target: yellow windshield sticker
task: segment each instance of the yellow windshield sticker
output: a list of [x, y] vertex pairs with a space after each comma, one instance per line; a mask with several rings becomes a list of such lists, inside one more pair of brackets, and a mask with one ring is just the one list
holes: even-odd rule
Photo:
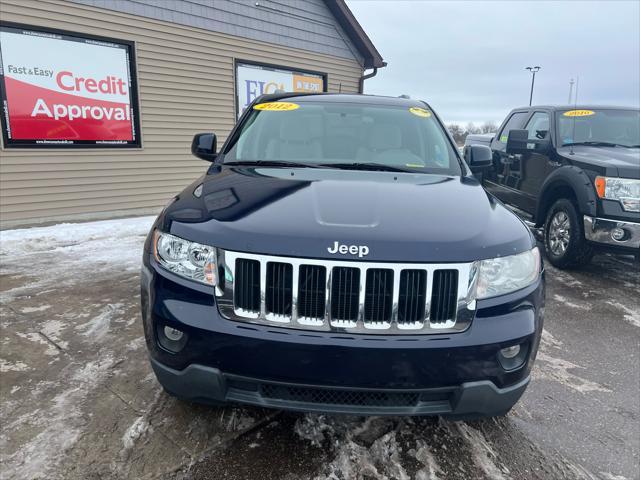
[[406, 166], [412, 168], [424, 168], [424, 164], [408, 163], [407, 162]]
[[505, 143], [508, 141], [508, 136], [506, 135], [502, 135], [500, 138], [500, 142]]
[[425, 118], [431, 117], [431, 112], [425, 109], [417, 107], [412, 107], [408, 109], [411, 113], [417, 116]]
[[563, 113], [563, 116], [570, 117], [575, 117], [588, 116], [595, 115], [595, 112], [590, 110], [572, 110]]
[[288, 111], [295, 110], [299, 108], [299, 104], [287, 102], [270, 102], [266, 103], [258, 104], [254, 106], [254, 110], [277, 111]]

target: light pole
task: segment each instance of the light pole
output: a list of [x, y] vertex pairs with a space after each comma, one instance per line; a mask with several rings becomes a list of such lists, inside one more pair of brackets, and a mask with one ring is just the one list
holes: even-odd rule
[[530, 71], [532, 74], [532, 81], [531, 86], [530, 99], [529, 106], [533, 105], [532, 104], [533, 89], [534, 89], [535, 76], [536, 74], [541, 68], [540, 66], [535, 66], [533, 67], [526, 67], [526, 69]]

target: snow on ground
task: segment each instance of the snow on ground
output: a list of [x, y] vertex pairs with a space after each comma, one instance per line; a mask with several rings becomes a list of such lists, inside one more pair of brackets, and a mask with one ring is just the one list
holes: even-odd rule
[[[66, 223], [49, 226], [0, 231], [0, 255], [17, 255], [41, 252], [50, 250], [75, 251], [92, 254], [93, 258], [99, 258], [102, 253], [110, 247], [115, 248], [118, 240], [125, 241], [125, 245], [129, 244], [131, 238], [147, 234], [155, 218], [150, 216], [82, 223]], [[125, 258], [134, 253], [129, 249], [120, 249]], [[108, 261], [114, 260], [109, 256]], [[136, 252], [136, 259], [140, 259]]]
[[[21, 286], [2, 292], [0, 300], [7, 301], [17, 296], [36, 290], [42, 293], [48, 289], [52, 291], [59, 286], [69, 286], [83, 281], [83, 276], [102, 271], [110, 271], [117, 273], [124, 271], [137, 272], [140, 267], [144, 240], [152, 225], [155, 217], [136, 217], [132, 218], [73, 224], [61, 224], [50, 226], [0, 231], [0, 259], [3, 274], [11, 276], [28, 277], [29, 282], [24, 282]], [[46, 310], [45, 306], [33, 306], [31, 312]], [[25, 270], [24, 266], [30, 264], [33, 268]]]

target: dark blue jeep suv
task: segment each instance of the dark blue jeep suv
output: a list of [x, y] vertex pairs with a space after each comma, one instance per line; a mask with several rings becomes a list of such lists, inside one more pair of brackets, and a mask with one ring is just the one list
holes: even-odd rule
[[[217, 155], [215, 134], [196, 134], [191, 148], [195, 156], [213, 162], [205, 174], [182, 192], [160, 213], [145, 243], [142, 271], [142, 317], [153, 370], [166, 391], [180, 398], [212, 404], [241, 403], [283, 409], [359, 414], [430, 415], [469, 417], [502, 415], [509, 411], [526, 389], [542, 331], [544, 308], [544, 279], [540, 254], [530, 231], [518, 218], [481, 187], [459, 155], [441, 121], [426, 103], [404, 98], [335, 94], [278, 94], [260, 97], [246, 110]], [[478, 144], [468, 155], [470, 165], [492, 162], [490, 148]]]

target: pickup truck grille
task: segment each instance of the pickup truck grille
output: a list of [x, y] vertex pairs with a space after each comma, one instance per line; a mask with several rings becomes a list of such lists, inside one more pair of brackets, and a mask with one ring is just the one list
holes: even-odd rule
[[473, 273], [472, 264], [401, 264], [304, 259], [246, 254], [226, 251], [220, 253], [221, 265], [225, 269], [224, 284], [217, 291], [219, 309], [222, 315], [233, 320], [311, 330], [362, 333], [439, 333], [460, 331], [468, 327], [474, 312], [476, 302], [468, 298]]

